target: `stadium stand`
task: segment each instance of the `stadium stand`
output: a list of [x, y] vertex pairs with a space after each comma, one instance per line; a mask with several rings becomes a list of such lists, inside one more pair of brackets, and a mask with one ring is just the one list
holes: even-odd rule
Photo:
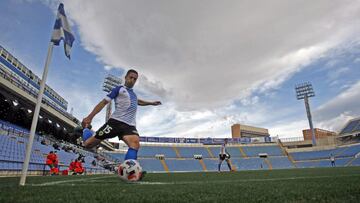
[[336, 158], [338, 154], [339, 153], [343, 150], [341, 149], [332, 149], [330, 150], [313, 151], [309, 152], [298, 152], [290, 153], [292, 157], [293, 157], [295, 161], [306, 160], [311, 160], [324, 159], [329, 158], [331, 154], [334, 154]]
[[355, 131], [360, 130], [360, 119], [356, 119], [351, 121], [341, 130], [340, 134], [350, 133]]
[[[71, 161], [79, 157], [80, 153], [84, 158], [84, 166], [88, 173], [98, 173], [109, 172], [105, 170], [102, 164], [96, 159], [97, 155], [79, 148], [71, 151], [57, 150], [51, 145], [44, 145], [39, 141], [47, 138], [37, 135], [34, 141], [28, 170], [34, 174], [48, 173], [49, 169], [45, 164], [46, 155], [51, 151], [57, 151], [59, 159], [60, 170], [67, 169]], [[24, 129], [15, 125], [2, 121], [0, 121], [0, 171], [4, 174], [18, 174], [22, 169], [22, 165], [25, 158], [25, 151], [28, 140], [27, 136], [28, 132]], [[91, 163], [94, 161], [100, 163], [95, 166]], [[52, 141], [48, 140], [49, 144]], [[69, 144], [62, 144], [63, 146]], [[72, 148], [76, 146], [69, 146]]]
[[360, 150], [360, 146], [359, 144], [357, 145], [353, 145], [340, 147], [328, 150], [315, 151], [305, 152], [298, 152], [290, 153], [290, 154], [294, 159], [295, 161], [306, 160], [328, 159], [332, 153], [336, 158], [354, 157], [358, 152], [359, 154]]
[[272, 165], [273, 170], [274, 169], [278, 169], [293, 168], [295, 167], [288, 158], [289, 157], [269, 157], [269, 160]]
[[356, 118], [349, 121], [348, 122], [341, 130], [337, 139], [339, 141], [343, 144], [347, 144], [360, 143], [360, 117], [358, 118]]
[[[332, 153], [336, 158], [336, 166], [356, 166], [360, 165], [360, 144], [355, 144], [322, 150], [295, 152], [284, 152], [282, 148], [277, 144], [273, 143], [261, 144], [237, 144], [229, 145], [227, 149], [231, 156], [231, 162], [233, 167], [237, 170], [250, 170], [295, 168], [320, 167], [331, 167], [330, 156]], [[218, 154], [220, 149], [218, 145], [186, 144], [149, 145], [143, 144], [139, 151], [138, 157], [143, 169], [149, 172], [181, 172], [218, 171]], [[20, 173], [25, 155], [25, 150], [28, 139], [28, 130], [7, 122], [0, 120], [0, 170], [3, 174]], [[83, 164], [87, 171], [91, 173], [101, 173], [105, 171], [110, 172], [105, 169], [106, 159], [102, 158], [103, 164], [97, 157], [109, 157], [117, 162], [123, 162], [125, 154], [117, 152], [107, 152], [103, 155], [96, 154], [75, 146], [69, 143], [59, 142], [58, 156], [60, 161], [60, 170], [67, 169], [71, 161], [79, 157], [79, 154], [83, 154], [85, 163]], [[35, 174], [47, 173], [49, 169], [45, 164], [45, 158], [49, 151], [55, 151], [53, 144], [56, 139], [49, 139], [49, 137], [36, 135], [33, 146], [29, 168], [29, 171]], [[221, 170], [228, 171], [226, 164], [223, 164]], [[259, 154], [266, 154], [264, 158], [259, 158]], [[69, 147], [76, 150], [64, 150], [64, 148]], [[195, 160], [194, 155], [202, 157]], [[161, 160], [155, 157], [159, 155], [162, 156]], [[46, 139], [43, 144], [40, 142]]]
[[[220, 148], [218, 146], [190, 145], [183, 146], [181, 145], [165, 146], [158, 145], [146, 146], [141, 146], [139, 153], [139, 161], [143, 168], [145, 170], [149, 172], [163, 172], [167, 171], [172, 172], [187, 171], [185, 172], [208, 171], [218, 171], [218, 156]], [[276, 144], [267, 144], [263, 145], [230, 145], [227, 149], [231, 156], [231, 161], [234, 168], [238, 170], [249, 170], [270, 169], [293, 168], [295, 167], [283, 153], [280, 147]], [[118, 160], [119, 162], [123, 161], [124, 154], [120, 153], [108, 152], [107, 154]], [[158, 154], [164, 155], [164, 159], [162, 161], [155, 159], [155, 155], [160, 155]], [[259, 158], [259, 153], [264, 153], [269, 156], [267, 159]], [[202, 159], [198, 160], [194, 159], [194, 155], [201, 155]], [[226, 171], [228, 170], [226, 164], [223, 164], [221, 170]]]
[[165, 172], [165, 170], [162, 164], [161, 165], [161, 161], [154, 158], [149, 159], [141, 158], [138, 160], [140, 164], [143, 168], [145, 170], [149, 172]]
[[206, 148], [202, 147], [176, 147], [180, 155], [180, 157], [185, 158], [193, 158], [194, 155], [202, 155], [204, 159], [205, 158], [211, 158], [211, 157], [208, 152]]
[[176, 172], [181, 172], [185, 171], [188, 172], [203, 171], [203, 169], [201, 165], [198, 160], [192, 159], [167, 159], [166, 161], [169, 171]]
[[[273, 169], [327, 167], [331, 167], [330, 156], [332, 153], [336, 158], [336, 166], [351, 166], [360, 165], [360, 158], [356, 158], [360, 152], [360, 144], [339, 147], [332, 149], [302, 152], [295, 152], [289, 153], [293, 160], [284, 153], [279, 145], [275, 144], [258, 144], [256, 145], [230, 145], [227, 149], [231, 155], [231, 161], [236, 170], [250, 170]], [[139, 161], [145, 171], [152, 172], [173, 172], [186, 171], [190, 172], [201, 171], [217, 171], [219, 147], [215, 146], [186, 145], [186, 146], [172, 144], [174, 146], [164, 146], [158, 145], [146, 146], [142, 146], [143, 151], [139, 156]], [[107, 153], [119, 161], [123, 161], [124, 154], [111, 152]], [[164, 155], [164, 160], [160, 161], [154, 157], [159, 154]], [[258, 154], [263, 153], [268, 154], [267, 158], [260, 158]], [[202, 155], [202, 159], [198, 160], [194, 159], [194, 155]], [[223, 164], [221, 170], [228, 171], [226, 164]]]
[[153, 157], [157, 154], [162, 154], [166, 157], [177, 157], [176, 154], [176, 153], [172, 147], [158, 147], [148, 146], [144, 146], [142, 147], [141, 147], [138, 153], [138, 156], [141, 157]]
[[248, 146], [242, 147], [246, 155], [250, 157], [256, 157], [261, 153], [266, 153], [270, 156], [283, 156], [283, 154], [279, 146], [277, 145], [274, 145], [270, 146], [252, 147]]

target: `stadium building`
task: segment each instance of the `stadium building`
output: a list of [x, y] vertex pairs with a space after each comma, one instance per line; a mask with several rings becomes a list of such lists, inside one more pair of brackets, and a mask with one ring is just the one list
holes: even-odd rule
[[246, 138], [265, 137], [269, 137], [270, 135], [268, 131], [268, 129], [257, 127], [240, 124], [235, 124], [231, 126], [232, 138]]
[[[316, 128], [314, 128], [315, 136], [316, 139], [326, 138], [330, 137], [333, 138], [337, 135], [336, 132], [334, 132], [322, 129]], [[304, 140], [312, 140], [312, 134], [310, 129], [305, 129], [304, 128], [303, 133]]]

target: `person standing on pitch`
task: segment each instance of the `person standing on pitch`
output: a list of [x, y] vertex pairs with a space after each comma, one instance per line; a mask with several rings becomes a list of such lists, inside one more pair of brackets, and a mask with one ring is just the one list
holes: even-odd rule
[[335, 164], [335, 157], [332, 153], [330, 156], [331, 166], [333, 167], [337, 166]]
[[219, 173], [221, 168], [222, 162], [225, 160], [226, 161], [230, 171], [232, 171], [232, 168], [230, 162], [230, 155], [227, 151], [226, 149], [227, 141], [229, 140], [225, 139], [223, 144], [222, 144], [220, 149], [219, 158], [218, 171]]
[[137, 160], [137, 154], [140, 147], [139, 138], [139, 134], [136, 128], [136, 118], [137, 106], [143, 106], [152, 105], [154, 106], [161, 105], [161, 101], [156, 101], [150, 102], [138, 99], [136, 94], [134, 93], [133, 88], [138, 78], [138, 72], [130, 68], [125, 76], [125, 84], [116, 87], [101, 101], [96, 105], [92, 111], [82, 122], [82, 127], [87, 128], [91, 123], [94, 116], [98, 113], [113, 99], [115, 100], [115, 109], [110, 118], [105, 124], [96, 131], [94, 136], [83, 134], [84, 148], [92, 148], [98, 145], [103, 139], [113, 138], [117, 136], [126, 143], [129, 148], [125, 156], [125, 160], [132, 159]]

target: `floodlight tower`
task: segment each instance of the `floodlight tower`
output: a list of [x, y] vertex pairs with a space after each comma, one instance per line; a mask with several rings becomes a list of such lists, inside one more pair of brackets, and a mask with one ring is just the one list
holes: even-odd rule
[[312, 142], [313, 146], [316, 146], [316, 142], [315, 133], [313, 126], [311, 114], [310, 109], [308, 97], [314, 97], [315, 95], [312, 85], [308, 82], [304, 82], [306, 83], [299, 84], [295, 86], [296, 94], [298, 100], [304, 99], [306, 110], [310, 128], [312, 135]]
[[[103, 91], [107, 92], [107, 93], [111, 92], [111, 90], [117, 86], [118, 86], [122, 83], [122, 79], [113, 75], [110, 74], [105, 77], [103, 85]], [[111, 110], [112, 102], [110, 101], [107, 106], [106, 113], [105, 122], [107, 122], [110, 117], [111, 114]]]

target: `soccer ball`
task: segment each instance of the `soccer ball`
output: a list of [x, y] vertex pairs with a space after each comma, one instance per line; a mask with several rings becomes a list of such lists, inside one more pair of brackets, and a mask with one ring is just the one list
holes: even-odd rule
[[129, 159], [130, 160], [126, 160], [118, 166], [118, 175], [120, 178], [121, 179], [128, 182], [133, 182], [137, 181], [141, 178], [142, 172], [142, 168], [139, 163], [135, 160]]

